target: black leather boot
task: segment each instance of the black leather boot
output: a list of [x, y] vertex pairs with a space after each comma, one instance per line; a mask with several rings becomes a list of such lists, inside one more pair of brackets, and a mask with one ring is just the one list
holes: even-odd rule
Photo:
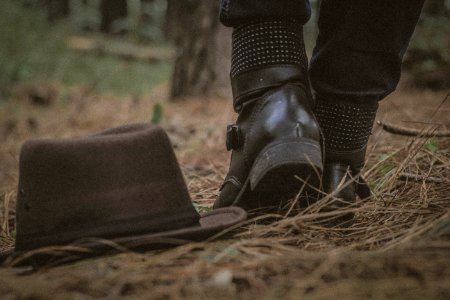
[[276, 207], [299, 192], [305, 182], [318, 188], [322, 169], [322, 158], [320, 146], [320, 131], [312, 111], [313, 104], [306, 73], [306, 57], [304, 50], [301, 25], [293, 19], [282, 20], [257, 21], [235, 29], [233, 35], [233, 56], [231, 77], [235, 109], [239, 114], [236, 124], [227, 127], [227, 150], [233, 150], [229, 171], [221, 188], [219, 197], [214, 204], [214, 208], [229, 206], [240, 206], [248, 210], [264, 207]]
[[[378, 106], [378, 99], [358, 99], [353, 101], [334, 99], [318, 96], [316, 99], [316, 105], [314, 111], [320, 125], [323, 134], [324, 142], [324, 152], [325, 160], [323, 176], [323, 191], [328, 194], [332, 194], [338, 201], [334, 202], [327, 210], [331, 210], [335, 208], [350, 205], [356, 201], [357, 196], [362, 199], [369, 197], [371, 195], [369, 187], [361, 177], [360, 172], [364, 164], [367, 145], [372, 129]], [[350, 214], [342, 219], [349, 219], [354, 216]]]

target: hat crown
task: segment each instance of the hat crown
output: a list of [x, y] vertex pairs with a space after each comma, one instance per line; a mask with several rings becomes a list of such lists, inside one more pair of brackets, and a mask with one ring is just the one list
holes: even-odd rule
[[19, 192], [17, 206], [17, 228], [16, 249], [24, 250], [47, 245], [65, 243], [86, 237], [112, 237], [125, 234], [167, 230], [195, 224], [199, 217], [192, 204], [168, 136], [160, 127], [148, 124], [137, 124], [118, 127], [84, 138], [64, 140], [33, 140], [25, 143], [22, 149], [20, 159]]

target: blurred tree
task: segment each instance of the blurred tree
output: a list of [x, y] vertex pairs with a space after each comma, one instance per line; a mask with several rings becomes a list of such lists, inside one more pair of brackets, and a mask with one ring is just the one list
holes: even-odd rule
[[450, 1], [442, 0], [429, 0], [425, 2], [422, 14], [408, 50], [405, 57], [404, 66], [410, 76], [410, 84], [419, 88], [428, 88], [437, 90], [450, 88], [450, 28], [449, 24], [450, 12]]
[[166, 14], [168, 18], [167, 23], [171, 29], [169, 30], [177, 48], [177, 52], [172, 79], [171, 94], [170, 92], [171, 99], [179, 99], [184, 96], [203, 96], [214, 92], [224, 95], [229, 95], [229, 76], [231, 45], [231, 30], [219, 24], [218, 15], [219, 6], [219, 1], [205, 0], [169, 0], [168, 7], [171, 11]]
[[440, 15], [447, 14], [448, 16], [448, 3], [446, 3], [446, 0], [429, 0], [425, 2], [423, 10], [425, 13], [433, 15]]
[[100, 5], [101, 15], [101, 22], [100, 29], [102, 32], [109, 33], [113, 31], [114, 22], [127, 16], [127, 0], [102, 0]]
[[154, 42], [161, 42], [166, 40], [165, 28], [167, 5], [168, 5], [167, 0], [140, 0], [142, 1], [140, 13], [141, 13], [140, 20], [140, 25], [138, 29], [139, 35], [139, 39]]
[[47, 12], [47, 18], [49, 22], [54, 22], [57, 20], [68, 16], [70, 12], [70, 5], [69, 0], [46, 0]]
[[167, 3], [165, 21], [163, 30], [164, 32], [164, 37], [169, 41], [174, 41], [175, 39], [177, 26], [177, 10], [179, 6], [176, 5], [177, 0], [167, 0]]

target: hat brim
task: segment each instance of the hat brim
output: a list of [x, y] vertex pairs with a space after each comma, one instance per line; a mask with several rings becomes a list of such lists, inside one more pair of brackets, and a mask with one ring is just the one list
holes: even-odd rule
[[28, 251], [14, 251], [14, 248], [0, 250], [0, 263], [7, 260], [13, 265], [31, 263], [35, 264], [44, 263], [52, 257], [58, 256], [64, 262], [85, 258], [86, 257], [112, 253], [127, 250], [144, 250], [159, 249], [176, 245], [184, 244], [193, 241], [202, 241], [222, 231], [240, 223], [247, 219], [247, 213], [242, 209], [238, 207], [225, 207], [201, 214], [198, 225], [179, 229], [154, 233], [133, 235], [109, 239], [88, 238], [76, 241], [68, 245], [62, 246], [63, 245], [35, 249]]

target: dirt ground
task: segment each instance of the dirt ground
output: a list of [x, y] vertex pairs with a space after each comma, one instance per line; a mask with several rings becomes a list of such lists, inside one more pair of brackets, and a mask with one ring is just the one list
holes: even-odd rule
[[[375, 125], [369, 148], [365, 176], [373, 189], [374, 197], [349, 209], [356, 213], [355, 222], [348, 228], [333, 228], [323, 224], [320, 208], [333, 199], [327, 197], [294, 216], [274, 215], [272, 223], [251, 220], [226, 238], [180, 246], [169, 250], [142, 253], [126, 252], [110, 256], [84, 260], [64, 265], [39, 269], [0, 267], [0, 299], [92, 299], [96, 298], [165, 299], [191, 298], [195, 299], [228, 298], [251, 299], [450, 299], [450, 139], [446, 137], [407, 137], [390, 133]], [[16, 189], [18, 176], [18, 162], [20, 146], [26, 139], [43, 137], [64, 138], [79, 136], [126, 123], [151, 121], [156, 102], [163, 106], [162, 125], [169, 133], [193, 200], [201, 212], [210, 209], [227, 170], [229, 155], [224, 146], [225, 125], [235, 119], [229, 100], [216, 97], [205, 99], [189, 99], [176, 103], [167, 103], [167, 85], [159, 86], [150, 96], [119, 99], [106, 95], [99, 96], [88, 88], [79, 87], [63, 92], [57, 83], [43, 83], [32, 86], [19, 86], [14, 91], [12, 100], [0, 108], [0, 221], [2, 232], [0, 247], [13, 246]], [[445, 132], [450, 129], [450, 102], [447, 92], [418, 91], [401, 87], [381, 104], [377, 121], [427, 133]]]

